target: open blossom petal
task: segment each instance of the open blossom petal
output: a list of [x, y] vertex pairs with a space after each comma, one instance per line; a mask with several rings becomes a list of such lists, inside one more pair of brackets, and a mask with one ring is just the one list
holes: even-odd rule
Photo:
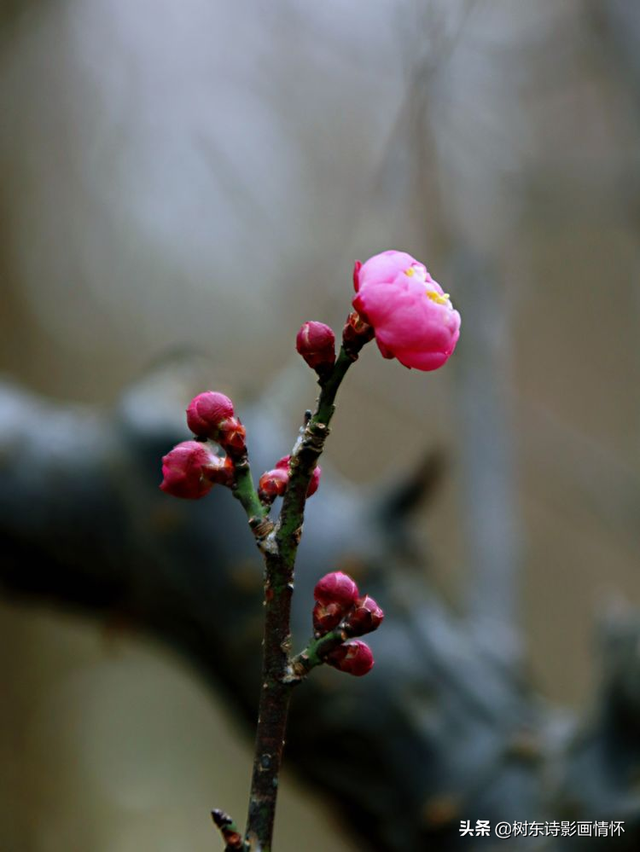
[[417, 369], [423, 371], [431, 371], [439, 368], [447, 361], [451, 353], [441, 352], [422, 352], [411, 350], [397, 350], [394, 356], [400, 363], [409, 368]]
[[428, 276], [425, 266], [415, 260], [412, 256], [405, 252], [390, 250], [374, 256], [365, 262], [360, 268], [357, 274], [357, 283], [356, 288], [358, 292], [363, 285], [375, 282], [394, 281], [400, 273], [415, 264]]
[[449, 297], [437, 282], [433, 280], [425, 267], [406, 253], [390, 251], [376, 256], [364, 263], [358, 274], [358, 291], [353, 301], [354, 308], [374, 329], [377, 343], [384, 357], [397, 359], [407, 367], [423, 370], [435, 370], [447, 361], [454, 350], [459, 337], [460, 315], [453, 307]]

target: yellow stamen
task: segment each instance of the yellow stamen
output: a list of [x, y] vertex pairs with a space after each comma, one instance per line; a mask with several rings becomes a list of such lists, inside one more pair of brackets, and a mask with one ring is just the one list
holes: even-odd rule
[[427, 295], [434, 303], [444, 305], [448, 304], [450, 300], [450, 294], [446, 293], [441, 294], [436, 291], [426, 290]]
[[409, 276], [407, 277], [411, 277], [413, 276], [415, 271], [413, 267], [409, 267], [409, 268], [405, 270], [405, 275]]

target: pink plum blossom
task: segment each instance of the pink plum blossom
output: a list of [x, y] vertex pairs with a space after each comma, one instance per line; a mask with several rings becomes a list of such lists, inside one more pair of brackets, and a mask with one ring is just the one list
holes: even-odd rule
[[449, 297], [431, 276], [424, 265], [405, 252], [389, 250], [374, 256], [361, 265], [357, 262], [354, 271], [354, 285], [357, 292], [352, 304], [363, 320], [373, 327], [378, 347], [385, 358], [397, 358], [405, 367], [428, 371], [436, 369], [445, 363], [454, 351], [460, 332], [460, 315], [453, 307]]

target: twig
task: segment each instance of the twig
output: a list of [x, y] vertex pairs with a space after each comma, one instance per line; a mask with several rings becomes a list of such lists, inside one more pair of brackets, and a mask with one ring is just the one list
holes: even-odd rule
[[245, 839], [252, 852], [268, 852], [271, 848], [278, 784], [290, 698], [294, 682], [290, 677], [290, 658], [291, 642], [290, 617], [296, 553], [300, 540], [308, 487], [329, 432], [329, 425], [335, 409], [336, 394], [347, 371], [357, 357], [357, 352], [347, 352], [343, 347], [331, 372], [320, 380], [321, 391], [316, 411], [305, 424], [290, 461], [291, 474], [278, 522], [262, 547], [265, 559], [265, 612], [262, 679], [253, 771]]
[[300, 653], [291, 660], [290, 672], [286, 680], [293, 685], [299, 683], [308, 673], [313, 668], [322, 664], [329, 653], [340, 645], [349, 637], [344, 629], [337, 628], [332, 631], [314, 640]]
[[216, 809], [211, 812], [213, 822], [220, 831], [225, 843], [225, 848], [224, 852], [245, 852], [247, 848], [240, 832], [231, 817], [223, 811]]
[[247, 454], [245, 453], [234, 461], [235, 481], [232, 491], [235, 498], [239, 500], [247, 515], [250, 527], [256, 539], [258, 547], [262, 550], [267, 547], [266, 540], [268, 535], [274, 528], [273, 522], [268, 519], [268, 508], [259, 499], [253, 480]]

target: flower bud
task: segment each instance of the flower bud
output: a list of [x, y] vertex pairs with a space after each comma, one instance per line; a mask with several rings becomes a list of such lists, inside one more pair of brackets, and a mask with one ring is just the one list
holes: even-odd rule
[[316, 585], [314, 591], [314, 599], [324, 605], [335, 603], [342, 607], [344, 611], [350, 609], [357, 601], [359, 594], [356, 583], [347, 575], [341, 572], [331, 572], [320, 579]]
[[206, 445], [196, 441], [188, 441], [179, 444], [163, 457], [163, 480], [159, 488], [169, 494], [186, 499], [199, 499], [209, 492], [215, 482], [230, 484], [234, 471], [228, 467], [226, 460], [218, 458]]
[[316, 601], [313, 611], [313, 625], [316, 635], [324, 635], [339, 625], [345, 615], [345, 608], [338, 603], [332, 602], [326, 605]]
[[367, 595], [358, 599], [354, 607], [349, 615], [345, 626], [350, 635], [357, 636], [372, 632], [378, 628], [384, 619], [384, 613], [374, 599]]
[[289, 479], [289, 475], [288, 471], [277, 468], [266, 472], [260, 477], [258, 485], [258, 495], [261, 501], [271, 503], [276, 497], [283, 496], [286, 490]]
[[332, 651], [325, 659], [328, 664], [341, 671], [356, 676], [362, 676], [368, 673], [374, 665], [374, 660], [372, 652], [368, 645], [364, 642], [358, 639], [353, 639], [345, 642]]
[[199, 437], [216, 438], [220, 424], [234, 415], [234, 409], [232, 401], [222, 393], [207, 391], [196, 396], [190, 403], [187, 409], [187, 423], [192, 432]]
[[331, 328], [323, 323], [312, 321], [303, 324], [296, 337], [296, 349], [310, 367], [316, 370], [326, 370], [335, 363], [335, 335]]
[[230, 455], [234, 457], [242, 455], [246, 452], [246, 430], [237, 417], [231, 417], [219, 423], [216, 439], [222, 448]]
[[[315, 494], [318, 489], [321, 477], [322, 471], [321, 467], [318, 465], [314, 470], [306, 494], [307, 498]], [[289, 471], [289, 463], [291, 456], [287, 455], [278, 460], [275, 466], [275, 468]]]

